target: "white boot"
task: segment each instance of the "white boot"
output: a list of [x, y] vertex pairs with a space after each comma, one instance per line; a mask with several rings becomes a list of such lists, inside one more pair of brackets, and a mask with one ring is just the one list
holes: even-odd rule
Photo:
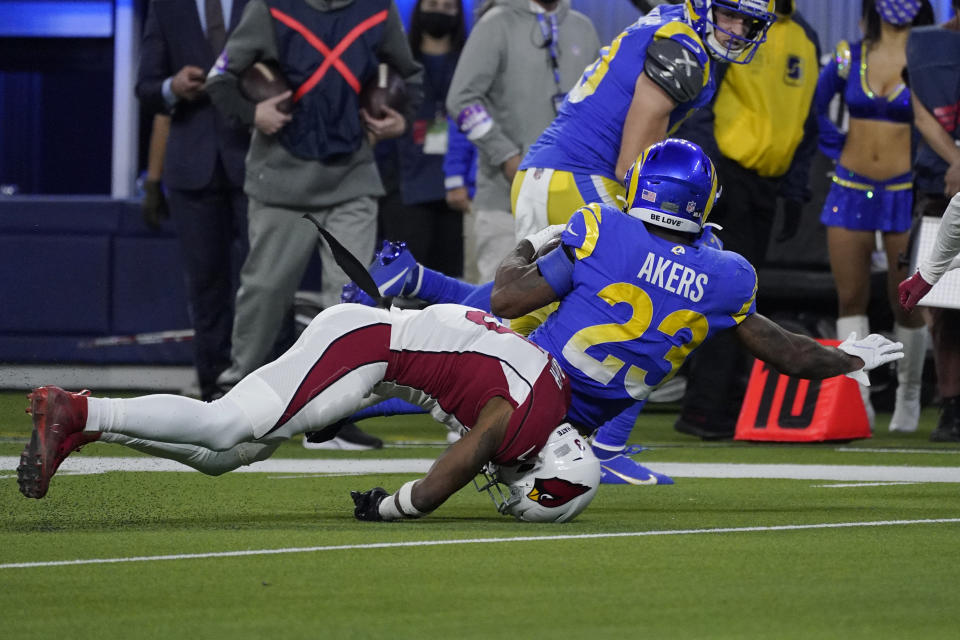
[[[865, 338], [869, 333], [869, 321], [867, 315], [854, 315], [839, 317], [836, 322], [837, 338], [842, 341], [846, 339], [850, 334], [855, 332], [857, 339]], [[863, 385], [859, 385], [862, 398], [870, 427], [871, 433], [874, 430], [875, 412], [870, 399], [870, 388]]]
[[912, 328], [905, 327], [898, 324], [895, 328], [895, 339], [903, 343], [904, 358], [898, 362], [897, 369], [898, 386], [896, 392], [895, 407], [889, 427], [890, 432], [907, 433], [916, 432], [921, 409], [921, 391], [923, 367], [926, 353], [926, 341], [927, 331], [926, 327]]

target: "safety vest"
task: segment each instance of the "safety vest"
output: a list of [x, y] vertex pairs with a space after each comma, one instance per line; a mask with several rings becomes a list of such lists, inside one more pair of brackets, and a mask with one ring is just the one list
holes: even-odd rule
[[275, 28], [279, 60], [284, 76], [292, 87], [295, 107], [292, 119], [278, 134], [278, 140], [295, 156], [306, 159], [328, 161], [353, 153], [361, 146], [365, 130], [359, 114], [359, 94], [363, 86], [375, 73], [378, 62], [376, 55], [388, 14], [390, 0], [359, 0], [338, 10], [318, 11], [302, 0], [267, 0]]

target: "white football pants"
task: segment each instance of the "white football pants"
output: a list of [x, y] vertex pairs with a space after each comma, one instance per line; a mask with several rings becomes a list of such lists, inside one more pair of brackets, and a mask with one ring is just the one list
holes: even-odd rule
[[[364, 353], [375, 354], [389, 350], [389, 331], [384, 344], [371, 340], [361, 328], [390, 322], [389, 312], [356, 305], [338, 305], [324, 311], [314, 319], [292, 348], [276, 360], [251, 373], [222, 398], [210, 403], [174, 395], [153, 395], [130, 399], [89, 398], [86, 430], [120, 435], [127, 438], [103, 437], [105, 441], [117, 441], [140, 450], [179, 460], [197, 468], [207, 464], [212, 470], [249, 463], [269, 456], [281, 442], [297, 434], [325, 427], [351, 415], [357, 410], [383, 399], [372, 391], [382, 379], [388, 365], [383, 360], [363, 362]], [[227, 454], [205, 462], [203, 452], [175, 447], [161, 447], [157, 443], [192, 445]], [[246, 443], [256, 443], [256, 447], [236, 447]]]

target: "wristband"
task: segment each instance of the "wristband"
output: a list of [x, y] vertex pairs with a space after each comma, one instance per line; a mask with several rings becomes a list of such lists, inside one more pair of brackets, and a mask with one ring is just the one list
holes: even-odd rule
[[494, 121], [482, 103], [476, 103], [467, 106], [457, 115], [457, 124], [460, 131], [465, 134], [470, 141], [474, 141], [486, 135], [493, 127]]
[[378, 508], [381, 517], [386, 521], [392, 521], [406, 518], [413, 519], [422, 517], [427, 514], [416, 509], [412, 503], [412, 488], [416, 481], [410, 481], [402, 486], [399, 491], [384, 498], [381, 502]]
[[536, 261], [539, 272], [553, 290], [558, 298], [573, 290], [573, 272], [574, 264], [560, 245]]

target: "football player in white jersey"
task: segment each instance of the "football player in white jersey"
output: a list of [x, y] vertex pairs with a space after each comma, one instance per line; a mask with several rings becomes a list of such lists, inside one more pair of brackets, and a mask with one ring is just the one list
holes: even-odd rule
[[499, 509], [526, 520], [555, 521], [570, 519], [587, 506], [599, 483], [600, 466], [587, 443], [573, 428], [562, 424], [570, 398], [569, 380], [550, 355], [479, 310], [457, 305], [435, 305], [423, 311], [384, 310], [355, 305], [338, 305], [319, 314], [286, 354], [248, 375], [221, 399], [208, 403], [180, 396], [162, 394], [130, 399], [96, 398], [43, 386], [30, 393], [34, 430], [17, 469], [20, 489], [25, 496], [42, 499], [57, 468], [71, 452], [94, 440], [119, 443], [159, 456], [177, 460], [213, 475], [268, 457], [283, 441], [306, 431], [332, 427], [362, 407], [395, 396], [425, 408], [434, 418], [463, 434], [438, 460], [423, 479], [406, 483], [392, 496], [380, 488], [353, 494], [357, 519], [388, 520], [419, 517], [432, 511], [474, 478], [488, 462], [503, 470], [512, 495]]
[[957, 266], [955, 262], [960, 250], [960, 194], [955, 194], [950, 201], [943, 215], [932, 252], [922, 260], [916, 273], [902, 281], [898, 286], [899, 302], [905, 310], [912, 311], [919, 301], [925, 296], [947, 271]]
[[[960, 310], [935, 307], [928, 307], [924, 314], [931, 334], [940, 403], [940, 410], [937, 425], [928, 439], [933, 442], [960, 442]], [[948, 270], [959, 267], [957, 257], [960, 252], [960, 194], [954, 194], [944, 212], [933, 249], [918, 265], [918, 271], [899, 284], [899, 303], [907, 312], [912, 311], [921, 299], [926, 295]]]

